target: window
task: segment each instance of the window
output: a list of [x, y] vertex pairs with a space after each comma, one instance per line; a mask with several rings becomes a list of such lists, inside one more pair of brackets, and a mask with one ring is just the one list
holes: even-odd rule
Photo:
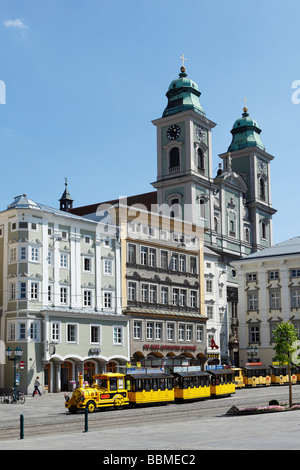
[[164, 269], [168, 269], [168, 252], [162, 250], [161, 253], [161, 268]]
[[77, 334], [78, 336], [78, 325], [76, 324], [67, 324], [67, 342], [70, 343], [77, 343], [78, 341]]
[[83, 302], [84, 306], [91, 306], [92, 304], [92, 291], [90, 290], [84, 290], [83, 295]]
[[172, 256], [172, 270], [177, 271], [178, 271], [178, 254], [173, 253]]
[[147, 265], [148, 252], [148, 248], [146, 247], [141, 247], [140, 260], [140, 264], [143, 265]]
[[269, 271], [269, 280], [278, 280], [279, 278], [279, 271], [275, 270], [277, 271]]
[[197, 325], [196, 332], [196, 338], [197, 342], [203, 342], [203, 326], [201, 325]]
[[30, 296], [31, 300], [38, 300], [38, 283], [34, 282], [31, 283], [31, 287]]
[[204, 199], [200, 199], [199, 202], [199, 214], [200, 218], [206, 218], [206, 210], [205, 203]]
[[162, 340], [162, 323], [158, 322], [156, 322], [155, 325], [155, 339], [158, 340]]
[[67, 288], [65, 287], [60, 287], [60, 303], [65, 304], [67, 303]]
[[142, 339], [142, 323], [139, 321], [134, 321], [133, 328], [133, 338], [136, 339]]
[[179, 324], [178, 331], [178, 341], [184, 341], [185, 339], [185, 325], [181, 324]]
[[300, 290], [298, 289], [296, 290], [292, 290], [291, 293], [291, 307], [294, 308], [299, 308], [300, 306]]
[[254, 326], [249, 326], [249, 342], [252, 343], [259, 343], [260, 341], [260, 329], [258, 325], [252, 325]]
[[123, 343], [123, 327], [115, 326], [114, 325], [113, 332], [113, 344], [116, 345], [122, 345]]
[[84, 237], [84, 243], [90, 245], [91, 243], [91, 237], [87, 235], [84, 235], [83, 239]]
[[175, 288], [173, 288], [172, 297], [172, 302], [174, 306], [178, 306], [179, 304], [179, 289]]
[[197, 306], [197, 291], [191, 291], [190, 294], [190, 306], [194, 308], [198, 307]]
[[133, 301], [137, 300], [136, 299], [136, 283], [134, 282], [128, 282], [128, 300]]
[[180, 167], [180, 152], [178, 147], [173, 147], [170, 152], [169, 157], [169, 165], [170, 171], [174, 170], [176, 168]]
[[9, 300], [15, 300], [16, 298], [16, 284], [14, 283], [10, 283], [9, 286]]
[[200, 170], [204, 170], [204, 156], [203, 152], [201, 148], [198, 148], [197, 152], [198, 160], [198, 169]]
[[208, 293], [212, 293], [212, 280], [208, 279], [206, 281], [206, 292]]
[[25, 340], [27, 339], [26, 324], [21, 322], [19, 323], [18, 324], [18, 340]]
[[184, 255], [180, 255], [179, 258], [179, 271], [184, 272], [186, 271], [186, 256]]
[[56, 343], [59, 342], [60, 338], [60, 324], [59, 322], [55, 322], [51, 324], [51, 341]]
[[259, 181], [259, 198], [264, 201], [265, 201], [265, 182], [263, 178], [260, 178]]
[[38, 262], [39, 258], [39, 248], [33, 247], [31, 249], [31, 261]]
[[26, 289], [26, 282], [20, 282], [20, 299], [25, 299], [27, 298]]
[[213, 318], [213, 306], [209, 305], [207, 305], [207, 318], [212, 320]]
[[89, 257], [84, 257], [83, 260], [83, 268], [84, 272], [91, 272], [92, 270], [92, 259]]
[[142, 296], [142, 302], [148, 302], [148, 285], [146, 284], [142, 284], [141, 290]]
[[256, 293], [249, 293], [248, 296], [248, 310], [258, 310], [258, 294]]
[[104, 295], [104, 308], [112, 308], [112, 293], [108, 292], [105, 292]]
[[186, 341], [192, 341], [193, 337], [193, 326], [191, 325], [186, 325]]
[[9, 323], [8, 324], [8, 341], [15, 341], [16, 328], [16, 324], [13, 322]]
[[255, 273], [248, 273], [247, 276], [247, 281], [250, 282], [255, 282], [257, 279], [257, 274]]
[[156, 303], [157, 301], [157, 286], [153, 285], [150, 285], [149, 290], [149, 302], [152, 303]]
[[182, 306], [186, 306], [186, 290], [184, 289], [180, 289], [179, 300], [179, 305]]
[[154, 338], [154, 323], [152, 322], [147, 322], [146, 325], [146, 339], [149, 340], [153, 340]]
[[68, 254], [66, 253], [61, 253], [60, 256], [60, 267], [63, 268], [68, 268]]
[[100, 326], [96, 325], [91, 325], [90, 334], [91, 335], [90, 340], [92, 344], [100, 344]]
[[15, 248], [11, 248], [10, 251], [10, 262], [15, 262], [17, 259], [17, 249]]
[[131, 263], [136, 263], [136, 246], [131, 244], [129, 244], [128, 247], [128, 262]]
[[270, 308], [272, 309], [276, 309], [280, 308], [281, 304], [280, 299], [280, 291], [270, 291]]
[[190, 257], [190, 271], [192, 274], [196, 274], [197, 272], [197, 261], [196, 257]]
[[150, 248], [149, 253], [149, 266], [154, 267], [156, 266], [156, 249], [152, 248]]
[[168, 323], [167, 326], [167, 340], [174, 340], [174, 334], [175, 330], [174, 325], [173, 323]]
[[23, 247], [20, 247], [20, 260], [26, 260], [27, 258], [27, 248], [25, 246], [21, 246]]
[[292, 269], [291, 273], [291, 277], [293, 278], [298, 277], [300, 277], [300, 268], [294, 268], [296, 269]]
[[162, 288], [161, 286], [161, 304], [165, 304], [165, 306], [168, 302], [168, 288], [163, 286]]
[[261, 225], [261, 235], [262, 239], [267, 239], [267, 226], [266, 222], [263, 221]]
[[39, 323], [37, 322], [31, 322], [30, 325], [29, 332], [30, 340], [34, 341], [38, 341], [39, 339]]
[[112, 275], [112, 261], [110, 260], [104, 260], [104, 275]]
[[48, 285], [48, 302], [52, 302], [52, 285]]

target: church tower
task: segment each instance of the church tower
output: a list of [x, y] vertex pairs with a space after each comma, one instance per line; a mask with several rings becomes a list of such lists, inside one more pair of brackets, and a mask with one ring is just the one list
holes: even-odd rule
[[263, 249], [272, 245], [273, 241], [272, 230], [272, 215], [276, 213], [271, 204], [271, 193], [270, 162], [275, 158], [265, 151], [265, 147], [260, 138], [261, 130], [257, 123], [249, 114], [246, 105], [243, 110], [242, 117], [236, 120], [231, 131], [232, 137], [232, 141], [226, 153], [219, 155], [223, 162], [223, 167], [226, 169], [230, 164], [231, 170], [242, 176], [247, 186], [244, 196], [244, 209], [246, 217], [241, 234], [241, 238], [246, 242], [251, 244], [253, 252]]
[[68, 187], [67, 178], [65, 178], [65, 189], [59, 201], [60, 201], [60, 210], [67, 212], [71, 209], [73, 208], [73, 199], [72, 199], [68, 190]]
[[215, 123], [208, 119], [199, 99], [201, 94], [198, 85], [187, 76], [185, 67], [181, 66], [179, 77], [172, 81], [166, 94], [168, 102], [161, 118], [154, 120], [153, 124], [157, 127], [157, 181], [151, 184], [157, 189], [157, 201], [158, 205], [165, 207], [164, 214], [168, 215], [181, 216], [186, 220], [203, 225], [204, 219], [204, 205], [209, 199], [209, 189], [212, 178], [212, 163], [211, 130], [215, 127]]

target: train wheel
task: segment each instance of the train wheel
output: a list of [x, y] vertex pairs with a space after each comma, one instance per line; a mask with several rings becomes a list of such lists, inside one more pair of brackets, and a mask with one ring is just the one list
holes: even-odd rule
[[94, 412], [96, 407], [95, 406], [95, 402], [91, 400], [86, 404], [86, 408], [87, 408], [89, 413], [93, 413]]
[[121, 409], [123, 407], [124, 403], [124, 398], [122, 397], [116, 397], [114, 401], [114, 405], [116, 409]]

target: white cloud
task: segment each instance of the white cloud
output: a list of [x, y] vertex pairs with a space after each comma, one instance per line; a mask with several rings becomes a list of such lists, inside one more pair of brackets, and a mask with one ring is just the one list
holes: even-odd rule
[[16, 20], [7, 20], [3, 22], [4, 26], [9, 28], [10, 27], [20, 29], [29, 29], [29, 28], [23, 21], [19, 19], [14, 19]]

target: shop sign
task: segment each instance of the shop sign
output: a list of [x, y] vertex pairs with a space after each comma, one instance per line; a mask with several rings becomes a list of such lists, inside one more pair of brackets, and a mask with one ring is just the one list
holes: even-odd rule
[[182, 351], [186, 350], [194, 351], [196, 350], [196, 346], [187, 346], [181, 345], [183, 346], [177, 345], [166, 345], [148, 344], [144, 344], [143, 347], [144, 350], [173, 350]]

